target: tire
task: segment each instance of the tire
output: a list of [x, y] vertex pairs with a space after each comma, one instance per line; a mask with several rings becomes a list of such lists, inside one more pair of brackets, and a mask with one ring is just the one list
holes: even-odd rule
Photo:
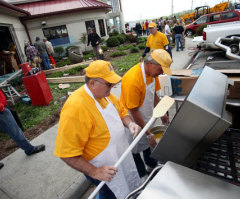
[[187, 31], [186, 29], [185, 35], [189, 37], [193, 36], [194, 32], [190, 29], [188, 29]]

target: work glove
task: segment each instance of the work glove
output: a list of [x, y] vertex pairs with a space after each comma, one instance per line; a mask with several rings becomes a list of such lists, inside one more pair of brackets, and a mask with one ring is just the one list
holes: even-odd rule
[[136, 136], [137, 136], [141, 129], [141, 127], [134, 122], [130, 122], [128, 125], [128, 129], [129, 129], [134, 139]]

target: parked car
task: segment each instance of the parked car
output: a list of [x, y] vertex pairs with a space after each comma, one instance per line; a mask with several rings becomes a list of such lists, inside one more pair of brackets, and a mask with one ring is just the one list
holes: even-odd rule
[[[236, 22], [220, 23], [221, 24], [208, 25], [203, 31], [203, 43], [200, 45], [205, 49], [220, 49], [215, 45], [215, 41], [220, 37], [223, 38], [229, 38], [233, 36], [237, 36], [240, 37], [240, 21], [234, 21]], [[230, 41], [228, 45], [233, 50], [235, 49], [237, 52], [239, 48], [238, 46], [239, 44], [235, 42], [230, 43]]]
[[230, 22], [235, 21], [240, 21], [240, 12], [235, 10], [231, 10], [233, 11], [226, 11], [214, 13], [209, 14], [202, 16], [191, 24], [187, 26], [185, 32], [186, 36], [191, 36], [196, 33], [197, 28], [202, 25], [206, 24], [208, 25], [222, 23]]

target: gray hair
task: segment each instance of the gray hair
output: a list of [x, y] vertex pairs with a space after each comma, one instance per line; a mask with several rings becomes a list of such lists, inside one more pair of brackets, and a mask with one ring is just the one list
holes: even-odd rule
[[154, 64], [159, 65], [159, 63], [158, 63], [154, 60], [150, 54], [148, 55], [147, 55], [144, 61], [144, 64], [148, 64], [150, 62]]

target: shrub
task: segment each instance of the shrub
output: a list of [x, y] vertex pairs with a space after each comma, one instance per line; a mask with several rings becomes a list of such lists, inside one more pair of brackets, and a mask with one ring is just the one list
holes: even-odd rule
[[122, 34], [120, 34], [116, 36], [120, 43], [120, 44], [124, 44], [122, 43], [126, 42], [126, 36]]
[[132, 43], [136, 42], [137, 40], [136, 36], [132, 35], [133, 34], [129, 34], [127, 35], [126, 36], [126, 40]]
[[109, 48], [106, 46], [101, 46], [101, 48], [104, 52], [108, 50]]
[[134, 53], [139, 52], [139, 49], [136, 47], [131, 47], [130, 50], [131, 53]]
[[198, 36], [202, 36], [203, 32], [203, 29], [207, 27], [207, 24], [202, 24], [204, 25], [200, 25], [196, 30], [197, 37]]
[[124, 46], [118, 47], [117, 50], [127, 50], [131, 48], [133, 46], [131, 45], [126, 45]]
[[93, 54], [93, 51], [91, 50], [87, 51], [83, 51], [83, 55]]
[[57, 55], [60, 56], [64, 53], [64, 48], [60, 46], [59, 47], [55, 47], [54, 49], [55, 53], [59, 54]]
[[108, 47], [114, 47], [120, 45], [120, 43], [117, 37], [115, 36], [108, 38], [106, 42]]
[[145, 50], [146, 45], [145, 47], [145, 43], [141, 43], [143, 44], [140, 44], [137, 46], [138, 48], [143, 50], [144, 48]]
[[110, 37], [116, 36], [120, 33], [116, 30], [112, 30], [114, 31], [110, 33], [109, 34]]
[[65, 50], [66, 50], [66, 56], [68, 56], [68, 49], [72, 47], [78, 47], [76, 46], [70, 45], [72, 46], [67, 46]]
[[116, 51], [118, 52], [115, 52], [109, 56], [113, 57], [116, 57], [126, 55], [127, 53], [123, 51]]
[[102, 44], [106, 42], [107, 41], [103, 38], [100, 39], [100, 44]]

